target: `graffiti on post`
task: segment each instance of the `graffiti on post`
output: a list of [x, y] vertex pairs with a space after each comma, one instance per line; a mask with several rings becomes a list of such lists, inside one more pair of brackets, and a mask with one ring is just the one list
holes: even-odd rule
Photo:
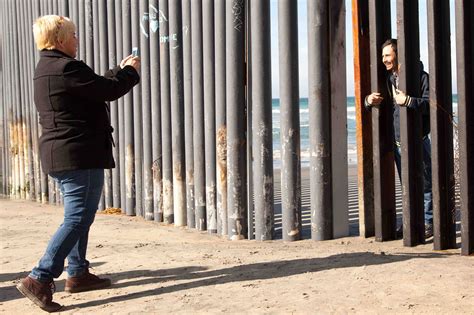
[[232, 12], [234, 16], [233, 20], [234, 24], [234, 29], [240, 32], [241, 32], [244, 24], [243, 20], [244, 12], [243, 14], [244, 8], [244, 0], [235, 0], [232, 7]]
[[[140, 28], [143, 34], [147, 39], [151, 35], [156, 34], [159, 30], [161, 23], [168, 23], [169, 21], [165, 14], [152, 5], [149, 5], [149, 12], [144, 12], [144, 13], [140, 21]], [[168, 43], [172, 44], [171, 49], [176, 49], [179, 47], [178, 40], [178, 36], [177, 32], [172, 34], [164, 35], [160, 36], [160, 43]], [[183, 34], [187, 35], [189, 31], [189, 26], [185, 25], [187, 26], [183, 26]], [[150, 24], [149, 25], [148, 31], [145, 27], [146, 23]]]

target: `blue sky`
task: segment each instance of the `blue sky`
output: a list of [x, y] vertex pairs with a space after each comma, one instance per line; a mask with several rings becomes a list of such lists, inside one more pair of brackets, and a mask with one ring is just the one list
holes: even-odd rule
[[[307, 52], [307, 40], [308, 36], [307, 29], [307, 0], [298, 0], [298, 6], [299, 23], [298, 28], [299, 44], [300, 82], [300, 97], [307, 97], [308, 93]], [[271, 0], [271, 18], [272, 48], [272, 95], [275, 99], [279, 97], [278, 48], [278, 0]], [[351, 0], [346, 0], [346, 54], [347, 76], [347, 95], [351, 96], [354, 95], [353, 62], [352, 19]], [[427, 17], [426, 4], [426, 0], [419, 1], [420, 39], [420, 56], [426, 70], [429, 72], [428, 61]], [[456, 58], [455, 60], [454, 15], [454, 0], [450, 0], [451, 11], [451, 34], [452, 66], [455, 66]], [[396, 0], [391, 0], [392, 14], [392, 37], [396, 37]], [[454, 71], [452, 76], [453, 80], [453, 93], [456, 93], [456, 73]]]

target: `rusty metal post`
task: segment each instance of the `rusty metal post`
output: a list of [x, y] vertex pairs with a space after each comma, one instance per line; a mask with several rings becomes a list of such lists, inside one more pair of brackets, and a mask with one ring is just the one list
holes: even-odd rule
[[[36, 114], [36, 109], [34, 104], [33, 93], [34, 59], [34, 42], [31, 30], [27, 23], [25, 30], [25, 34], [23, 39], [25, 43], [26, 58], [25, 63], [28, 87], [26, 92], [28, 97], [27, 108], [28, 143], [29, 169], [28, 167], [29, 175], [29, 186], [30, 200], [36, 201], [38, 195], [39, 183], [36, 179], [36, 167], [37, 151], [34, 151], [35, 134], [34, 125], [36, 122], [34, 118]], [[24, 21], [33, 21], [31, 13], [31, 1], [23, 1], [23, 9], [25, 13]]]
[[226, 69], [227, 128], [227, 158], [228, 180], [228, 205], [229, 215], [228, 226], [229, 239], [236, 240], [244, 239], [247, 235], [247, 193], [246, 189], [247, 183], [246, 167], [247, 163], [246, 158], [246, 139], [245, 134], [246, 130], [245, 99], [245, 6], [243, 0], [226, 0], [226, 52], [227, 50]]
[[143, 114], [141, 123], [143, 134], [143, 201], [144, 199], [143, 208], [144, 216], [146, 220], [153, 220], [154, 211], [153, 208], [153, 178], [152, 169], [153, 165], [152, 148], [152, 127], [151, 105], [150, 56], [150, 12], [148, 0], [141, 0], [139, 8], [139, 25], [141, 30], [140, 43], [140, 51], [141, 67], [140, 76], [142, 91], [141, 90], [142, 98], [140, 106]]
[[246, 159], [248, 162], [246, 168], [246, 176], [247, 180], [246, 191], [251, 193], [247, 193], [247, 229], [248, 239], [255, 239], [255, 212], [253, 190], [253, 153], [252, 144], [253, 144], [252, 115], [252, 54], [250, 53], [251, 49], [252, 34], [250, 31], [251, 12], [249, 2], [251, 0], [244, 0], [245, 12], [245, 29], [244, 34], [245, 41], [244, 45], [245, 53], [244, 59], [245, 63], [246, 101], [246, 111], [247, 115], [246, 120], [246, 136], [247, 140], [246, 145]]
[[158, 0], [151, 0], [149, 6], [150, 28], [150, 82], [151, 96], [152, 136], [152, 149], [153, 171], [153, 216], [155, 222], [163, 222], [163, 198], [162, 167], [162, 145], [161, 116], [160, 63], [160, 35], [159, 37], [160, 16], [158, 8]]
[[170, 224], [174, 222], [173, 203], [173, 176], [172, 151], [171, 108], [170, 81], [170, 56], [169, 27], [168, 0], [159, 0], [160, 20], [160, 48], [161, 102], [162, 135], [163, 163], [163, 200], [164, 222]]
[[[405, 107], [400, 107], [400, 130], [402, 175], [403, 233], [405, 246], [413, 246], [425, 243], [424, 230], [423, 191], [423, 153], [421, 112], [412, 110]], [[414, 97], [420, 97], [420, 71], [418, 1], [397, 0], [398, 50], [398, 62], [400, 66], [399, 74], [399, 89]]]
[[33, 101], [31, 96], [30, 89], [33, 80], [32, 73], [29, 68], [28, 65], [30, 59], [29, 55], [28, 42], [27, 40], [30, 30], [23, 21], [28, 21], [25, 1], [19, 1], [15, 4], [19, 7], [19, 29], [21, 38], [20, 43], [21, 54], [19, 56], [23, 61], [20, 65], [21, 77], [22, 85], [21, 89], [22, 99], [21, 107], [22, 115], [22, 128], [23, 140], [22, 144], [23, 148], [24, 168], [24, 179], [23, 194], [22, 198], [29, 200], [34, 200], [34, 184], [32, 152], [31, 126], [30, 117], [31, 106]]
[[195, 220], [196, 228], [201, 231], [206, 230], [207, 226], [206, 217], [205, 175], [205, 157], [204, 112], [204, 108], [203, 71], [203, 45], [202, 38], [203, 34], [202, 29], [202, 0], [191, 0], [192, 23], [191, 27], [192, 31], [192, 67], [193, 119], [193, 130], [194, 136], [193, 140], [194, 148], [194, 173], [195, 195], [195, 212], [196, 210]]
[[[110, 119], [113, 130], [112, 136], [114, 140], [113, 155], [115, 162], [115, 167], [111, 171], [111, 189], [109, 203], [106, 207], [120, 208], [121, 204], [120, 199], [120, 169], [121, 167], [119, 153], [120, 148], [119, 129], [121, 126], [119, 125], [118, 106], [118, 101], [110, 102]], [[115, 6], [116, 1], [112, 0], [107, 0], [106, 4], [107, 14], [107, 39], [106, 37], [108, 48], [108, 68], [112, 69], [120, 62], [117, 62], [117, 53], [116, 48], [117, 42]], [[101, 13], [104, 10], [101, 5], [100, 9]], [[121, 33], [117, 35], [120, 37]]]
[[[49, 179], [48, 175], [43, 172], [42, 166], [40, 163], [40, 175], [41, 197], [41, 202], [44, 204], [49, 203]], [[38, 17], [44, 14], [44, 1], [38, 0], [36, 3], [36, 13], [37, 17]], [[82, 10], [82, 29], [84, 33], [85, 18], [84, 15], [85, 6], [85, 2], [82, 0], [79, 4], [79, 9]], [[42, 136], [41, 135], [41, 128], [42, 127], [38, 126], [38, 137]], [[85, 45], [83, 41], [78, 47], [83, 47], [84, 51], [85, 51]], [[39, 60], [39, 54], [37, 54], [37, 61]], [[81, 17], [81, 11], [79, 11], [79, 16]], [[85, 56], [85, 52], [84, 52], [83, 56]], [[86, 40], [84, 38], [82, 41]]]
[[[13, 112], [13, 118], [11, 126], [13, 137], [11, 138], [13, 151], [12, 152], [15, 167], [13, 180], [14, 198], [16, 199], [23, 198], [24, 180], [24, 159], [23, 142], [24, 140], [22, 126], [22, 95], [21, 90], [22, 82], [21, 78], [18, 74], [21, 70], [21, 64], [18, 57], [21, 53], [20, 41], [21, 41], [18, 30], [14, 29], [12, 33], [13, 41], [13, 72], [14, 95]], [[12, 25], [18, 25], [19, 21], [19, 10], [16, 3], [12, 2], [11, 5]]]
[[[133, 92], [133, 115], [134, 153], [135, 203], [135, 207], [136, 215], [139, 216], [144, 217], [143, 197], [143, 138], [142, 94], [142, 86], [143, 82], [141, 79], [140, 84]], [[140, 47], [140, 30], [139, 1], [133, 0], [131, 3], [131, 18], [132, 40], [132, 47]], [[132, 49], [130, 48], [130, 54]]]
[[430, 114], [431, 124], [432, 162], [433, 219], [434, 229], [434, 249], [439, 250], [456, 247], [455, 208], [455, 187], [453, 157], [453, 128], [451, 72], [450, 9], [448, 0], [427, 1], [428, 19], [428, 36], [430, 80]]
[[185, 160], [184, 133], [184, 96], [183, 73], [183, 43], [182, 20], [181, 0], [169, 0], [169, 38], [170, 60], [170, 80], [171, 102], [172, 133], [173, 163], [173, 190], [174, 222], [176, 226], [184, 226], [187, 224], [186, 213]]
[[273, 202], [274, 186], [273, 179], [272, 116], [271, 78], [270, 29], [270, 4], [269, 0], [250, 1], [251, 18], [250, 25], [251, 38], [252, 84], [251, 94], [253, 115], [252, 117], [254, 165], [253, 170], [253, 187], [255, 207], [255, 240], [269, 240], [273, 239], [274, 233], [274, 211]]
[[331, 158], [332, 196], [333, 238], [344, 237], [349, 235], [348, 194], [347, 133], [347, 98], [346, 75], [346, 51], [345, 47], [346, 37], [346, 27], [345, 23], [346, 19], [345, 0], [332, 0], [328, 1], [329, 25], [330, 61], [330, 89], [331, 127], [330, 131], [331, 135]]
[[[116, 163], [119, 163], [119, 206], [123, 214], [125, 211], [127, 195], [125, 172], [126, 174], [125, 153], [125, 124], [124, 120], [125, 102], [125, 97], [123, 97], [118, 99], [117, 103], [118, 111], [118, 116], [117, 120], [120, 127], [113, 131], [116, 138], [116, 144], [118, 153]], [[115, 18], [116, 44], [115, 48], [116, 54], [116, 61], [118, 65], [123, 58], [123, 43], [122, 8], [122, 1], [115, 1]]]
[[354, 63], [355, 101], [356, 111], [356, 127], [357, 149], [358, 173], [358, 194], [359, 216], [359, 234], [365, 238], [375, 236], [374, 221], [374, 187], [372, 137], [372, 113], [364, 108], [364, 100], [366, 95], [370, 94], [371, 83], [370, 68], [370, 54], [365, 53], [370, 50], [369, 25], [369, 11], [368, 0], [352, 0], [352, 8]]
[[215, 114], [215, 67], [214, 34], [214, 0], [203, 0], [202, 8], [203, 32], [203, 54], [204, 96], [204, 123], [205, 145], [206, 200], [206, 213], [207, 229], [209, 233], [217, 233], [217, 220], [216, 197], [216, 159]]
[[297, 2], [289, 0], [279, 2], [278, 12], [279, 26], [279, 41], [280, 89], [281, 153], [282, 160], [281, 177], [282, 211], [282, 237], [284, 241], [294, 241], [300, 239], [302, 230], [301, 215], [301, 163], [300, 156], [301, 152], [300, 143], [300, 136], [299, 90], [298, 47], [298, 21]]
[[192, 36], [191, 23], [191, 4], [190, 0], [183, 0], [182, 6], [183, 16], [183, 61], [184, 107], [185, 148], [186, 185], [186, 192], [187, 224], [188, 228], [196, 228], [195, 213], [195, 199], [194, 176], [194, 155], [193, 132], [193, 98], [192, 81], [193, 77], [192, 68], [192, 44], [191, 40]]
[[86, 18], [85, 13], [85, 0], [78, 0], [78, 13], [77, 28], [79, 36], [78, 37], [78, 54], [77, 59], [85, 62], [86, 52], [86, 48], [85, 43], [86, 39], [85, 26], [85, 22]]
[[474, 63], [471, 61], [474, 54], [474, 25], [472, 22], [474, 18], [474, 2], [467, 0], [460, 0], [455, 2], [456, 22], [456, 42], [458, 98], [459, 128], [459, 144], [460, 166], [459, 164], [461, 195], [461, 255], [472, 255], [474, 251], [474, 169], [472, 165], [474, 159], [474, 109], [472, 105], [474, 102]]
[[[110, 8], [107, 7], [107, 0], [97, 0], [97, 11], [95, 12], [94, 19], [98, 21], [98, 33], [95, 32], [95, 37], [99, 37], [98, 46], [95, 47], [101, 52], [94, 55], [99, 55], [99, 65], [95, 68], [100, 75], [104, 75], [109, 68], [109, 54], [110, 52], [108, 42], [108, 37], [111, 36], [108, 30], [108, 10], [114, 10], [113, 6]], [[103, 197], [104, 201], [103, 208], [109, 208], [113, 206], [113, 195], [112, 176], [112, 172], [109, 168], [104, 171], [104, 182]], [[111, 118], [111, 104], [107, 103], [109, 118]]]
[[100, 73], [100, 38], [101, 36], [99, 28], [100, 28], [100, 22], [101, 18], [99, 14], [99, 0], [92, 0], [91, 3], [91, 12], [90, 21], [92, 29], [92, 45], [93, 57], [92, 55], [93, 63], [93, 68], [96, 73], [101, 75], [104, 73]]
[[0, 119], [0, 124], [1, 128], [0, 132], [1, 138], [0, 142], [1, 156], [1, 168], [0, 172], [2, 180], [0, 194], [7, 196], [6, 190], [7, 184], [6, 180], [7, 176], [7, 165], [6, 161], [7, 157], [6, 141], [7, 137], [6, 127], [7, 123], [6, 119], [7, 115], [6, 103], [8, 102], [8, 92], [9, 84], [6, 84], [7, 80], [7, 68], [6, 64], [7, 62], [5, 53], [6, 49], [8, 34], [6, 25], [7, 13], [6, 2], [4, 1], [0, 3], [0, 31], [3, 35], [0, 44], [0, 98], [1, 102], [0, 109], [1, 114]]
[[[42, 191], [41, 182], [41, 170], [39, 154], [39, 137], [40, 127], [38, 121], [38, 115], [33, 100], [31, 104], [32, 138], [32, 148], [34, 163], [35, 175], [34, 173], [35, 181], [36, 201], [41, 202]], [[29, 30], [30, 46], [31, 53], [30, 70], [33, 75], [34, 73], [35, 66], [39, 57], [33, 37], [31, 30]], [[29, 21], [35, 21], [38, 16], [38, 1], [27, 1], [28, 5], [29, 13]], [[31, 95], [33, 95], [33, 85], [31, 85]], [[77, 20], [72, 20], [76, 23], [77, 23]]]
[[70, 16], [69, 5], [68, 0], [57, 0], [59, 1], [58, 6], [59, 13], [60, 15], [69, 17]]
[[331, 162], [331, 102], [330, 79], [329, 7], [328, 0], [309, 0], [308, 5], [308, 33], [309, 95], [308, 99], [310, 128], [310, 180], [311, 202], [311, 235], [313, 240], [323, 240], [332, 239], [333, 233], [332, 179]]
[[390, 21], [387, 17], [391, 16], [390, 9], [390, 1], [386, 0], [369, 0], [369, 23], [370, 45], [370, 67], [371, 91], [381, 93], [384, 99], [379, 108], [372, 108], [373, 148], [373, 173], [375, 237], [376, 241], [384, 241], [396, 239], [395, 186], [393, 125], [392, 104], [389, 100], [386, 81], [386, 71], [381, 59], [381, 47], [384, 41], [391, 37], [391, 26]]
[[[124, 163], [125, 171], [125, 187], [126, 191], [125, 212], [128, 215], [136, 215], [135, 206], [135, 180], [134, 182], [135, 166], [134, 144], [133, 111], [133, 93], [139, 88], [135, 88], [132, 93], [127, 93], [124, 97], [124, 123], [123, 128], [125, 129], [124, 136], [124, 143], [125, 165]], [[130, 0], [122, 0], [122, 23], [123, 39], [122, 56], [124, 57], [131, 54], [132, 44], [131, 10]]]
[[[216, 127], [216, 151], [217, 169], [216, 173], [217, 181], [217, 233], [221, 235], [228, 235], [227, 194], [227, 171], [226, 160], [227, 156], [226, 145], [226, 139], [227, 135], [226, 126], [226, 88], [216, 88], [216, 115], [215, 119]], [[215, 29], [215, 79], [222, 87], [226, 87], [226, 61], [225, 46], [226, 40], [225, 33], [225, 1], [215, 1]]]

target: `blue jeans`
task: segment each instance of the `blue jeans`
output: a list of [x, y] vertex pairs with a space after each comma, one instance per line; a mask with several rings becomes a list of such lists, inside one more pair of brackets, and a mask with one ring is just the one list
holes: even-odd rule
[[[424, 177], [424, 210], [425, 224], [433, 225], [433, 211], [432, 188], [432, 182], [431, 159], [431, 144], [430, 140], [427, 135], [423, 140], [423, 155]], [[395, 161], [400, 181], [402, 181], [401, 174], [401, 154], [399, 146], [395, 145], [394, 154]]]
[[48, 282], [60, 276], [63, 271], [65, 258], [68, 258], [68, 266], [67, 270], [69, 277], [79, 276], [88, 270], [89, 263], [86, 259], [86, 254], [89, 230], [94, 220], [104, 183], [104, 173], [103, 169], [88, 169], [84, 170], [79, 170], [56, 172], [50, 174], [59, 184], [64, 200], [64, 220], [48, 244], [45, 254], [40, 260], [37, 267], [30, 272], [30, 277], [43, 282]]

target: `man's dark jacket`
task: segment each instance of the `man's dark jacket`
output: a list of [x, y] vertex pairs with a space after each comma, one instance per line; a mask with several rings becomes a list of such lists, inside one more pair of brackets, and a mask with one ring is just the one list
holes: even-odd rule
[[[429, 96], [429, 74], [423, 70], [423, 65], [420, 61], [420, 90], [418, 95], [412, 96], [408, 96], [404, 105], [408, 108], [415, 110], [420, 111], [422, 116], [422, 131], [423, 137], [427, 136], [430, 132], [430, 119]], [[394, 140], [400, 142], [400, 115], [399, 106], [393, 105], [393, 122]], [[395, 85], [395, 80], [392, 73], [387, 72], [387, 88], [391, 103], [393, 103], [393, 95], [392, 86]], [[372, 107], [367, 103], [367, 96], [365, 99], [365, 106], [368, 110]]]
[[[427, 136], [430, 132], [430, 119], [429, 96], [429, 77], [428, 73], [423, 70], [423, 65], [420, 61], [420, 90], [418, 95], [411, 96], [407, 96], [407, 99], [404, 105], [408, 108], [415, 110], [420, 111], [422, 116], [422, 131], [423, 137]], [[400, 141], [400, 107], [394, 105], [393, 108], [394, 132], [394, 137], [396, 141]], [[393, 100], [393, 95], [392, 86], [396, 82], [392, 74], [387, 75], [387, 88], [391, 99]]]
[[82, 169], [105, 169], [115, 167], [112, 152], [112, 128], [110, 124], [108, 105], [104, 102], [116, 100], [125, 94], [135, 85], [139, 82], [139, 75], [133, 67], [127, 66], [122, 69], [119, 66], [109, 71], [103, 76], [99, 76], [83, 62], [70, 57], [57, 50], [42, 50], [40, 54], [40, 59], [36, 67], [34, 78], [34, 101], [38, 111], [42, 128], [39, 146], [42, 166], [45, 173]]

